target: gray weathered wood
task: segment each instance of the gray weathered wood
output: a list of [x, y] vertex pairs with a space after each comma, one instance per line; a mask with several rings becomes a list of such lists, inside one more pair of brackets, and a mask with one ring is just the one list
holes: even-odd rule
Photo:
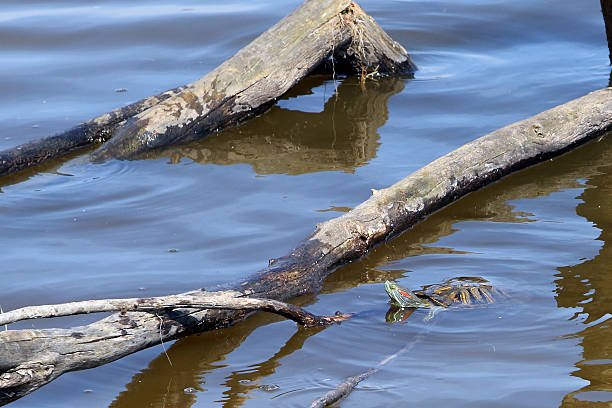
[[314, 315], [297, 306], [275, 300], [241, 297], [241, 293], [233, 291], [208, 292], [204, 291], [196, 291], [183, 294], [144, 298], [104, 299], [83, 301], [49, 305], [31, 306], [5, 312], [0, 315], [0, 325], [6, 325], [24, 320], [55, 317], [104, 312], [124, 312], [131, 311], [162, 312], [172, 309], [186, 308], [195, 309], [218, 309], [252, 311], [257, 310], [275, 313], [308, 327], [336, 323], [347, 319], [350, 315], [337, 313], [333, 316], [320, 316]]
[[359, 73], [402, 74], [414, 71], [416, 67], [404, 48], [392, 39], [355, 3], [348, 0], [307, 0], [304, 4], [207, 75], [195, 82], [140, 101], [98, 117], [50, 137], [31, 142], [0, 152], [0, 175], [8, 174], [67, 154], [77, 149], [106, 141], [92, 156], [95, 161], [110, 158], [130, 158], [154, 148], [198, 139], [245, 121], [269, 108], [285, 92], [315, 69], [342, 70]]
[[[605, 88], [479, 138], [436, 160], [388, 188], [374, 192], [371, 198], [342, 216], [318, 225], [313, 235], [286, 256], [272, 261], [265, 269], [233, 287], [242, 296], [281, 300], [316, 291], [324, 277], [339, 266], [363, 256], [374, 246], [410, 227], [428, 215], [464, 195], [519, 169], [560, 154], [591, 139], [601, 136], [612, 129], [612, 88]], [[0, 401], [8, 401], [26, 394], [68, 371], [98, 366], [155, 344], [189, 334], [227, 326], [245, 317], [245, 311], [177, 309], [157, 315], [131, 312], [116, 314], [89, 325], [68, 329], [12, 330], [0, 332]]]
[[397, 74], [411, 71], [416, 68], [404, 48], [392, 39], [355, 3], [348, 0], [309, 0], [203, 78], [186, 86], [181, 92], [137, 115], [120, 128], [112, 139], [91, 155], [94, 160], [113, 158], [128, 159], [150, 150], [175, 143], [192, 141], [242, 122], [265, 110], [299, 81], [331, 57], [338, 61], [338, 68], [342, 67], [361, 73], [379, 72]]

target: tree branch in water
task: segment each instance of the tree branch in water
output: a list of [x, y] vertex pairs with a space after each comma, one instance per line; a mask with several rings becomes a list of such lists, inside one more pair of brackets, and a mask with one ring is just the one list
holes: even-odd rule
[[338, 312], [332, 316], [318, 316], [310, 313], [299, 307], [287, 303], [269, 299], [236, 297], [242, 294], [234, 291], [207, 292], [203, 291], [195, 291], [183, 294], [157, 297], [141, 298], [111, 299], [91, 300], [51, 305], [29, 306], [0, 314], [0, 325], [7, 325], [19, 321], [31, 319], [48, 318], [84, 314], [106, 312], [159, 312], [182, 308], [197, 309], [218, 309], [252, 311], [259, 310], [278, 314], [306, 327], [327, 325], [347, 320], [351, 315]]

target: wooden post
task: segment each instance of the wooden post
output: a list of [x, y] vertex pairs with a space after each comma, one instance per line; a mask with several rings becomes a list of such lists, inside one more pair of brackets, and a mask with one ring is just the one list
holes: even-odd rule
[[604, 20], [609, 51], [609, 56], [610, 62], [612, 65], [612, 0], [600, 0], [602, 12]]

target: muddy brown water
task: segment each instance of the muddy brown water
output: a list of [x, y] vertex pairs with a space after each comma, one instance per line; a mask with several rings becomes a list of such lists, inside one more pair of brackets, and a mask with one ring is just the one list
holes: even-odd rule
[[[306, 79], [267, 113], [243, 126], [192, 144], [164, 150], [146, 160], [90, 164], [85, 153], [1, 179], [0, 207], [2, 279], [0, 304], [4, 310], [26, 305], [94, 298], [167, 294], [232, 282], [262, 268], [311, 233], [316, 223], [341, 214], [367, 198], [371, 189], [387, 186], [441, 155], [489, 131], [607, 85], [610, 71], [598, 1], [364, 1], [359, 4], [411, 53], [420, 68], [413, 79], [385, 79], [367, 83], [364, 91], [356, 80], [321, 76]], [[166, 345], [171, 364], [159, 345], [101, 367], [68, 374], [11, 405], [17, 407], [304, 407], [346, 377], [360, 373], [418, 337], [414, 347], [361, 384], [341, 406], [602, 407], [612, 402], [611, 299], [612, 141], [605, 139], [511, 176], [444, 209], [360, 261], [337, 270], [324, 283], [321, 293], [294, 300], [315, 313], [358, 312], [358, 318], [326, 329], [298, 329], [295, 324], [262, 313], [230, 328], [183, 339]], [[199, 78], [298, 5], [298, 1], [138, 1], [5, 0], [0, 15], [0, 149], [45, 136], [116, 107]], [[481, 276], [511, 294], [511, 298], [485, 307], [448, 309], [426, 324], [424, 311], [417, 311], [402, 324], [384, 321], [388, 305], [383, 285], [386, 278], [414, 288], [458, 276]], [[19, 323], [15, 328], [78, 325], [98, 318], [91, 316]]]

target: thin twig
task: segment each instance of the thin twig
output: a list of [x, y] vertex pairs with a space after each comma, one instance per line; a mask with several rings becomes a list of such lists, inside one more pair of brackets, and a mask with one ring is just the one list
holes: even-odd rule
[[171, 360], [167, 352], [163, 338], [162, 334], [163, 320], [160, 316], [156, 314], [156, 315], [160, 322], [159, 328], [159, 332], [160, 342], [162, 346], [164, 352], [168, 360], [171, 367], [173, 367], [172, 361]]

